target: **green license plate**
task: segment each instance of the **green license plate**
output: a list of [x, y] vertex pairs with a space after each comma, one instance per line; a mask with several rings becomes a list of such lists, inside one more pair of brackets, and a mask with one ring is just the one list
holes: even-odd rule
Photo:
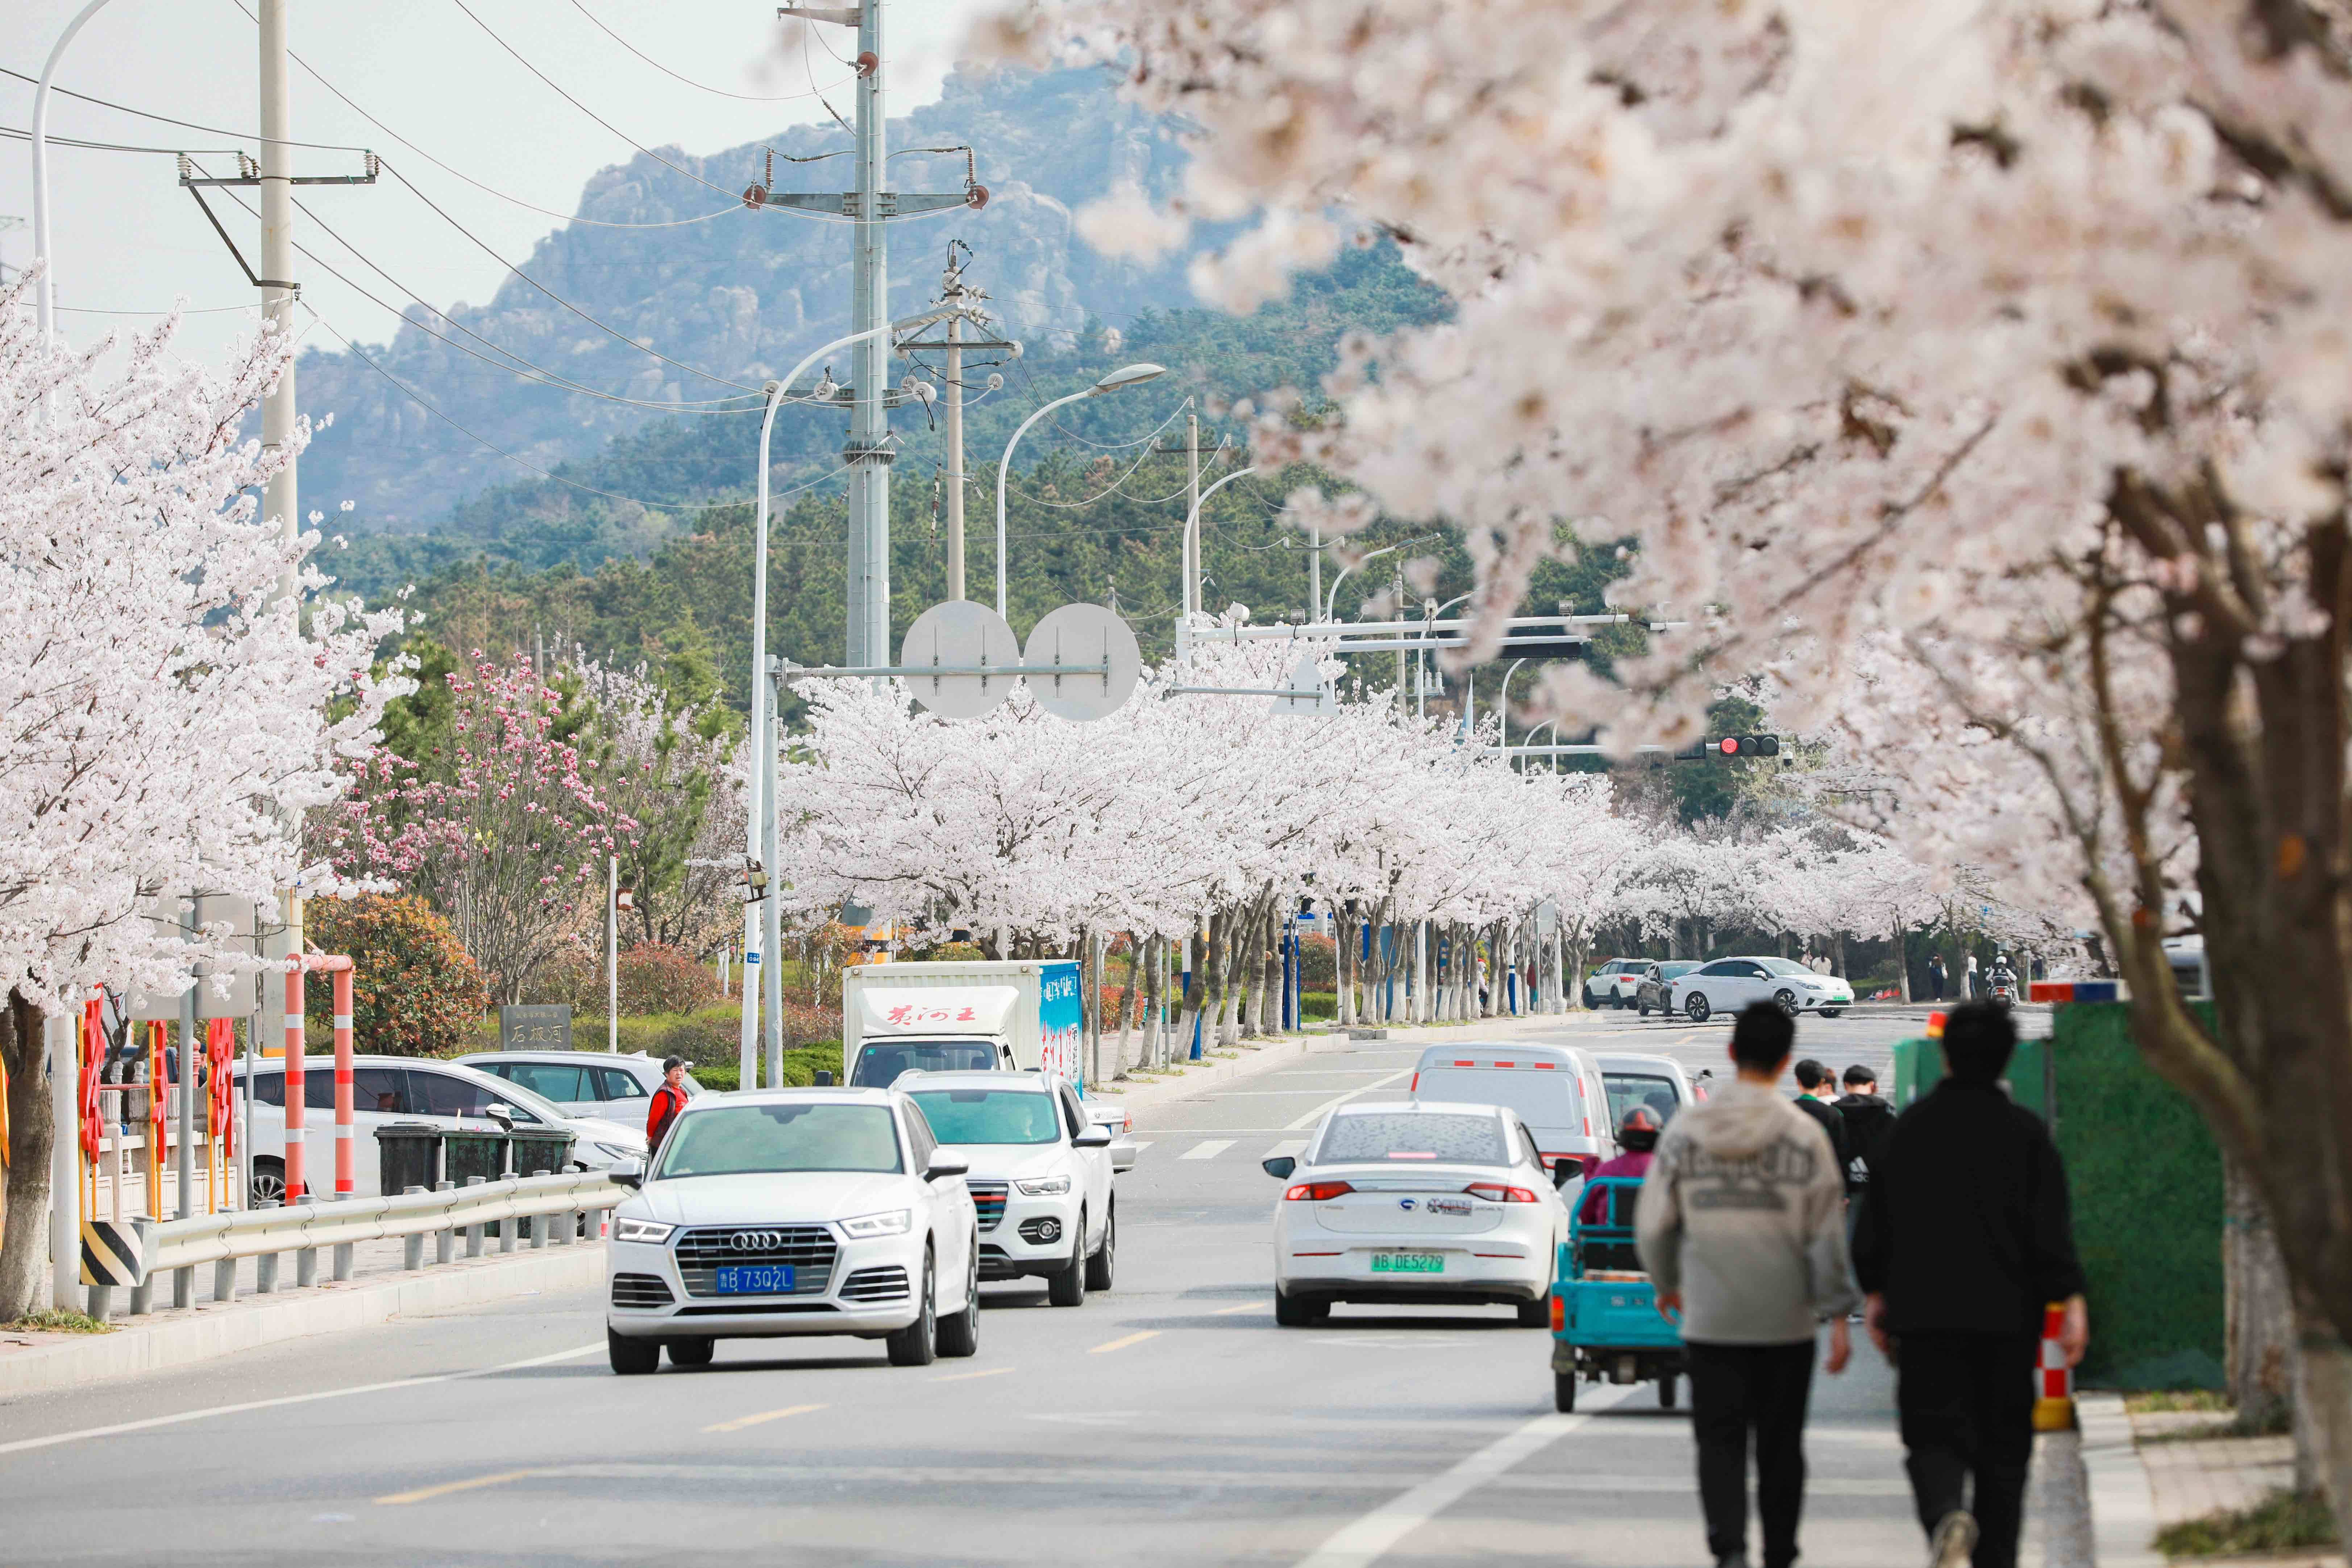
[[1381, 1253], [1372, 1256], [1370, 1271], [1379, 1272], [1421, 1274], [1442, 1274], [1444, 1266], [1443, 1255], [1424, 1253]]

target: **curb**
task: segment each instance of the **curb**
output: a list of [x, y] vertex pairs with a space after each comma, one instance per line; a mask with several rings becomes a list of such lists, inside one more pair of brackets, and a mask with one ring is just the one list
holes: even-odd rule
[[2152, 1548], [2157, 1524], [2152, 1487], [2146, 1468], [2137, 1453], [2132, 1428], [2121, 1394], [2077, 1391], [2075, 1405], [2081, 1436], [2082, 1463], [2086, 1475], [2095, 1559], [2102, 1568], [2163, 1568], [2166, 1559]]
[[0, 1399], [167, 1370], [301, 1337], [368, 1326], [396, 1317], [443, 1310], [548, 1290], [600, 1285], [605, 1273], [605, 1248], [593, 1240], [528, 1257], [463, 1263], [380, 1282], [316, 1287], [256, 1306], [249, 1295], [232, 1306], [196, 1308], [182, 1317], [0, 1355]]

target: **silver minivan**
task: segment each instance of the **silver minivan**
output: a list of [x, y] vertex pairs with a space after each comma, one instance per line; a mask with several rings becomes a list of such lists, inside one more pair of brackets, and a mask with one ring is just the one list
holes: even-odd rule
[[[1610, 1099], [1604, 1079], [1592, 1057], [1577, 1047], [1537, 1044], [1456, 1042], [1425, 1047], [1416, 1067], [1410, 1090], [1413, 1100], [1497, 1105], [1514, 1112], [1533, 1135], [1546, 1168], [1555, 1172], [1563, 1159], [1581, 1166], [1577, 1182], [1614, 1152]], [[1563, 1194], [1573, 1191], [1570, 1182], [1560, 1183]]]

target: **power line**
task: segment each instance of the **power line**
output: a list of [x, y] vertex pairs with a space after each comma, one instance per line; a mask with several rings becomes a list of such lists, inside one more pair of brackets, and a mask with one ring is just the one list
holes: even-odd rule
[[[712, 212], [679, 219], [636, 223], [614, 222], [565, 214], [543, 207], [488, 185], [449, 164], [381, 121], [339, 89], [299, 55], [289, 49], [289, 57], [318, 84], [372, 125], [444, 172], [486, 194], [526, 210], [570, 223], [619, 229], [656, 229], [685, 226], [742, 212], [740, 199]], [[253, 12], [240, 0], [231, 0], [248, 20], [255, 20]]]
[[[259, 143], [265, 140], [257, 134], [183, 121], [67, 89], [52, 83], [50, 91], [113, 110], [180, 127]], [[281, 144], [292, 147], [322, 150], [366, 152], [366, 147], [289, 141]], [[0, 74], [37, 87], [39, 79], [1, 67]]]
[[775, 95], [746, 95], [715, 88], [686, 77], [644, 53], [600, 19], [580, 0], [572, 0], [572, 4], [593, 25], [631, 54], [673, 79], [704, 92], [744, 101], [761, 102], [788, 101], [816, 95], [815, 90]]
[[[88, 150], [178, 156], [187, 150], [104, 142], [48, 133], [44, 138], [46, 144]], [[0, 125], [0, 138], [30, 142], [30, 130]], [[232, 149], [205, 149], [197, 151], [236, 156], [241, 150]]]

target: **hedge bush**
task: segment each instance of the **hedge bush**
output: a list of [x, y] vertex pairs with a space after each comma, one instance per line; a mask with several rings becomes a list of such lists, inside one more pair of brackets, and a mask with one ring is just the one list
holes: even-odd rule
[[[457, 940], [448, 922], [420, 898], [367, 895], [352, 900], [320, 899], [307, 905], [305, 938], [322, 952], [347, 954], [353, 959], [353, 1025], [355, 1050], [365, 1053], [404, 1056], [451, 1055], [466, 1047], [488, 1001], [477, 964]], [[332, 987], [325, 976], [312, 976], [306, 985], [304, 1016], [318, 1038], [332, 1028]]]

